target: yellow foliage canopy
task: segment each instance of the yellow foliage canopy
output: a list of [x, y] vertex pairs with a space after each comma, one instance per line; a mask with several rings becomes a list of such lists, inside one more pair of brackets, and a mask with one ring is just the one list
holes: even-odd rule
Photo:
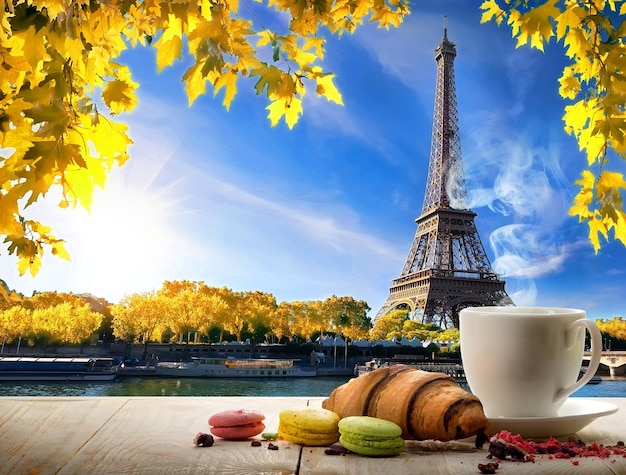
[[626, 0], [567, 0], [544, 0], [530, 3], [525, 0], [486, 0], [481, 4], [482, 22], [493, 21], [500, 25], [504, 21], [509, 25], [518, 47], [527, 44], [542, 51], [552, 37], [563, 43], [565, 54], [572, 62], [564, 68], [561, 78], [559, 92], [562, 97], [574, 102], [565, 107], [564, 121], [565, 131], [577, 140], [580, 150], [586, 155], [587, 169], [582, 171], [582, 178], [575, 183], [581, 187], [568, 213], [589, 225], [589, 238], [596, 252], [601, 248], [600, 237], [617, 239], [626, 245], [626, 216], [624, 212], [622, 196], [626, 183], [622, 174], [609, 171], [610, 158], [616, 157], [626, 159], [626, 53], [626, 22], [623, 17], [626, 13]]
[[[324, 71], [319, 63], [324, 57], [325, 40], [320, 29], [339, 35], [352, 32], [367, 18], [381, 27], [398, 26], [408, 11], [408, 0], [310, 0], [275, 0], [247, 2], [241, 11], [237, 0], [13, 0], [1, 3], [0, 24], [0, 233], [10, 255], [16, 256], [20, 273], [37, 274], [45, 250], [69, 260], [62, 240], [55, 237], [51, 229], [25, 217], [25, 209], [55, 188], [61, 191], [61, 208], [79, 205], [89, 209], [95, 187], [103, 187], [113, 166], [124, 164], [128, 157], [129, 138], [126, 125], [113, 116], [131, 110], [137, 105], [136, 84], [128, 67], [117, 62], [122, 51], [129, 47], [148, 44], [155, 48], [157, 68], [161, 70], [188, 54], [193, 62], [182, 77], [190, 105], [212, 85], [215, 96], [223, 91], [223, 105], [228, 108], [236, 95], [239, 77], [257, 77], [256, 92], [267, 96], [270, 123], [275, 126], [282, 118], [291, 129], [301, 115], [306, 82], [314, 85], [316, 94], [342, 105], [341, 95], [333, 83], [334, 75]], [[270, 31], [262, 24], [257, 11], [262, 9], [288, 17], [285, 31]]]

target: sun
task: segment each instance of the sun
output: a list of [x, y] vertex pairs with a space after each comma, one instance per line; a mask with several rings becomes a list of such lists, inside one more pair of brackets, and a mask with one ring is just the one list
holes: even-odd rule
[[72, 227], [74, 231], [68, 238], [66, 246], [70, 253], [76, 278], [82, 281], [81, 287], [92, 289], [92, 293], [100, 292], [118, 297], [131, 293], [147, 291], [160, 287], [162, 283], [175, 268], [175, 252], [181, 241], [177, 232], [176, 217], [180, 215], [176, 199], [168, 195], [167, 190], [155, 188], [154, 183], [144, 183], [116, 170], [110, 176], [105, 189], [96, 191], [90, 212], [76, 209]]

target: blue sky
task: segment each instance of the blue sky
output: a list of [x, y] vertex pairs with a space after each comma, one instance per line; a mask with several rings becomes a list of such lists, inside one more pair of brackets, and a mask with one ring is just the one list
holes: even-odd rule
[[[126, 117], [134, 143], [129, 163], [112, 175], [106, 192], [98, 193], [92, 212], [57, 210], [54, 201], [36, 206], [35, 216], [54, 226], [56, 234], [66, 239], [72, 263], [49, 257], [37, 277], [18, 277], [13, 259], [0, 255], [0, 276], [14, 289], [29, 295], [34, 291], [87, 292], [116, 302], [125, 294], [159, 289], [164, 280], [196, 280], [237, 290], [259, 290], [273, 293], [278, 301], [321, 300], [333, 295], [349, 295], [368, 302], [374, 316], [388, 295], [390, 281], [400, 274], [415, 232], [415, 221], [421, 210], [428, 167], [436, 72], [433, 53], [443, 36], [443, 17], [447, 14], [448, 38], [458, 46], [455, 70], [464, 167], [472, 209], [477, 212], [476, 225], [493, 266], [507, 282], [506, 289], [517, 305], [545, 305], [584, 308], [592, 318], [609, 318], [626, 313], [625, 247], [619, 243], [605, 243], [597, 257], [587, 239], [587, 229], [567, 214], [585, 160], [573, 139], [563, 132], [562, 116], [565, 103], [558, 95], [558, 78], [564, 62], [562, 45], [552, 43], [545, 53], [516, 48], [507, 28], [480, 24], [479, 2], [440, 0], [416, 4], [400, 29], [383, 30], [367, 25], [351, 35], [329, 40], [324, 66], [338, 75], [334, 81], [343, 94], [343, 108], [318, 97], [309, 88], [303, 117], [291, 132], [283, 123], [271, 129], [266, 113], [266, 98], [254, 95], [253, 81], [242, 80], [229, 113], [221, 105], [222, 97], [201, 96], [190, 109], [180, 80], [187, 62], [157, 73], [153, 52], [143, 48], [123, 55], [140, 85], [138, 109]], [[625, 172], [625, 164], [614, 162], [614, 170]]]

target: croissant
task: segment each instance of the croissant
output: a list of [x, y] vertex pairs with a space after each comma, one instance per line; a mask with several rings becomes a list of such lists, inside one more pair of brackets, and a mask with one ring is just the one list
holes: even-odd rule
[[422, 371], [407, 365], [398, 364], [387, 367], [383, 367], [355, 378], [336, 388], [322, 403], [322, 407], [336, 413], [342, 418], [355, 415], [377, 417], [394, 422], [402, 428], [403, 439], [426, 440], [431, 439], [443, 441], [465, 438], [485, 432], [488, 426], [488, 420], [485, 415], [480, 400], [460, 387], [452, 377], [442, 373]]

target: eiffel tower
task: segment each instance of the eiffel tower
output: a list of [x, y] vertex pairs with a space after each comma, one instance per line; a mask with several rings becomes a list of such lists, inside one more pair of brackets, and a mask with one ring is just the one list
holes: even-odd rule
[[374, 320], [398, 308], [408, 308], [414, 320], [436, 324], [444, 328], [459, 327], [458, 313], [463, 308], [471, 306], [502, 305], [514, 305], [505, 290], [505, 282], [493, 271], [474, 223], [476, 213], [468, 209], [469, 203], [462, 163], [454, 74], [455, 44], [448, 40], [446, 27], [444, 25], [444, 38], [435, 51], [435, 59], [437, 63], [437, 77], [430, 158], [426, 190], [420, 217], [416, 220], [417, 228], [406, 262], [400, 276], [392, 281], [388, 298]]

